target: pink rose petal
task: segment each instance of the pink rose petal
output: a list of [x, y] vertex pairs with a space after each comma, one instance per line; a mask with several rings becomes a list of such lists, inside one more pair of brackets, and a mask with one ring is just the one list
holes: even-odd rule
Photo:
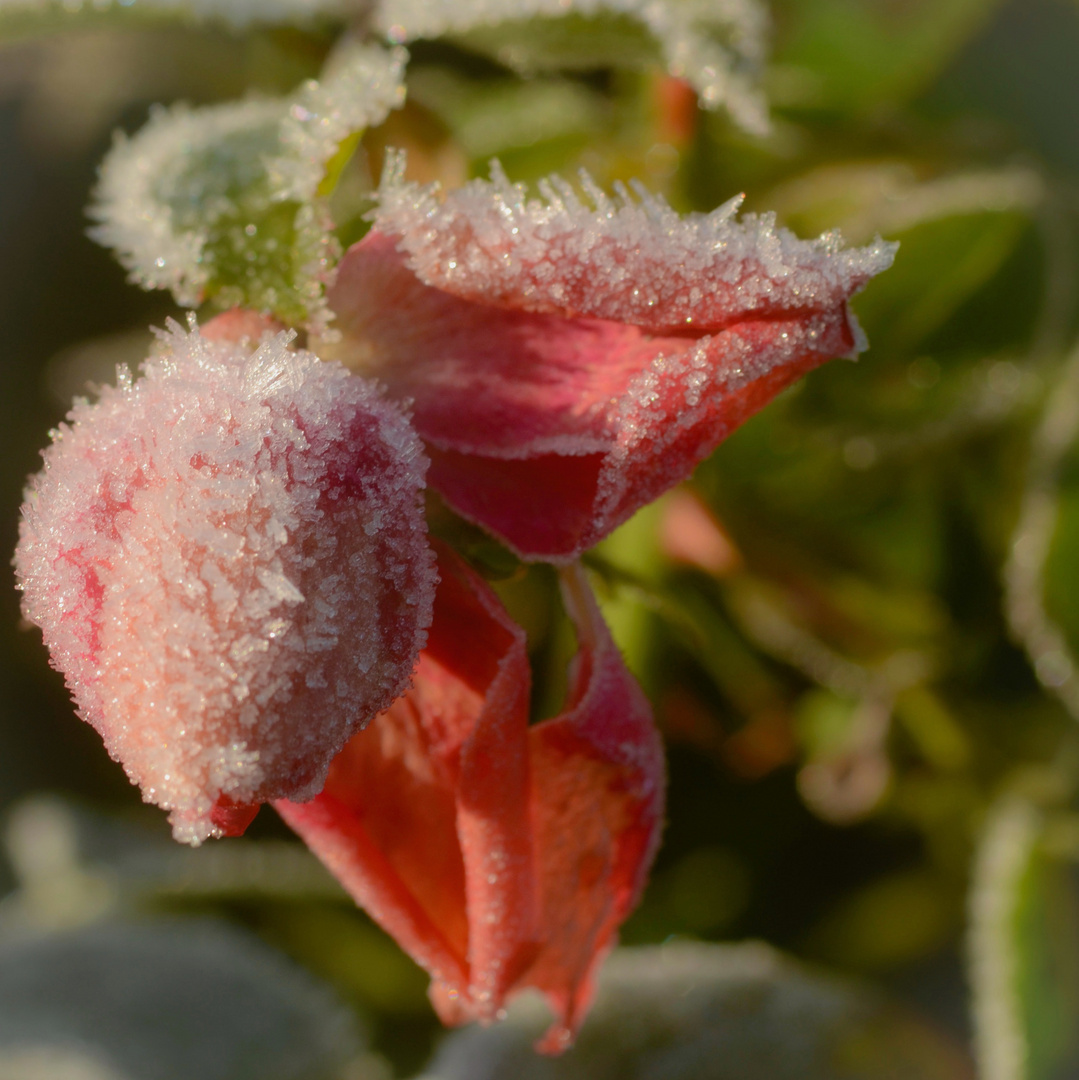
[[547, 202], [530, 201], [496, 172], [494, 182], [475, 181], [439, 201], [433, 192], [391, 182], [384, 186], [376, 228], [345, 255], [329, 297], [344, 337], [332, 352], [348, 366], [382, 380], [392, 396], [412, 403], [415, 425], [432, 453], [431, 481], [460, 513], [493, 531], [525, 558], [568, 560], [595, 543], [647, 502], [684, 478], [722, 439], [799, 376], [833, 356], [856, 354], [864, 344], [846, 300], [892, 259], [891, 244], [841, 252], [835, 237], [803, 242], [765, 218], [734, 219], [734, 206], [683, 219], [652, 196], [616, 205], [591, 187], [589, 208], [564, 187], [543, 186]]
[[426, 461], [407, 419], [369, 383], [288, 345], [288, 335], [269, 336], [255, 349], [184, 333], [174, 325], [137, 382], [122, 371], [118, 388], [104, 387], [97, 403], [78, 402], [44, 454], [46, 465], [28, 490], [16, 562], [26, 616], [42, 627], [54, 666], [63, 672], [83, 718], [93, 725], [147, 799], [169, 810], [176, 838], [190, 842], [244, 830], [259, 802], [286, 795], [302, 799], [318, 791], [330, 761], [353, 733], [405, 689], [430, 619], [434, 577], [420, 504]]

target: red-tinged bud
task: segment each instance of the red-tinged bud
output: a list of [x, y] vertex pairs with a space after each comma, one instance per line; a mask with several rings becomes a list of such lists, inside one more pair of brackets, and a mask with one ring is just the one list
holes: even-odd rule
[[[42, 628], [54, 666], [63, 672], [82, 717], [93, 725], [147, 799], [169, 810], [176, 839], [191, 842], [244, 831], [262, 800], [309, 797], [320, 789], [327, 767], [347, 740], [406, 687], [432, 612], [433, 570], [420, 503], [426, 460], [407, 419], [368, 382], [291, 347], [285, 333], [242, 346], [224, 323], [216, 341], [172, 327], [136, 382], [126, 372], [93, 403], [78, 402], [44, 454], [46, 467], [29, 484], [16, 562], [25, 615]], [[232, 321], [247, 337], [261, 329], [251, 318]]]

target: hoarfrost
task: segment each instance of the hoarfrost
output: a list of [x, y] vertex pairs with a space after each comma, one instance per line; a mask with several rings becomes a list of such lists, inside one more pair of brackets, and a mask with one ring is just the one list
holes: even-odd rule
[[560, 177], [539, 181], [540, 199], [529, 199], [524, 185], [510, 183], [497, 162], [491, 164], [491, 180], [476, 179], [449, 194], [403, 181], [404, 158], [398, 155], [388, 160], [374, 217], [378, 229], [396, 238], [416, 275], [427, 284], [470, 300], [542, 313], [607, 319], [657, 332], [711, 332], [747, 318], [834, 307], [891, 264], [897, 245], [879, 239], [864, 248], [843, 250], [839, 236], [831, 232], [809, 242], [776, 225], [774, 214], [737, 216], [741, 195], [708, 214], [680, 216], [660, 197], [634, 183], [634, 193], [619, 185], [617, 199], [609, 198], [584, 171], [579, 178], [584, 197]]
[[234, 194], [258, 180], [261, 160], [275, 148], [284, 108], [279, 100], [252, 100], [198, 109], [181, 104], [169, 109], [155, 107], [147, 124], [131, 139], [119, 133], [103, 164], [90, 215], [97, 223], [90, 231], [91, 238], [114, 251], [134, 282], [147, 289], [170, 289], [178, 304], [189, 306], [199, 303], [211, 272], [203, 259], [210, 232], [222, 217], [235, 210]]
[[543, 199], [530, 199], [494, 166], [492, 181], [477, 180], [449, 194], [403, 182], [401, 156], [389, 160], [372, 231], [343, 258], [327, 298], [337, 315], [340, 339], [329, 347], [337, 360], [382, 381], [393, 398], [411, 401], [413, 421], [432, 454], [431, 482], [458, 513], [495, 533], [525, 559], [573, 559], [640, 507], [683, 478], [733, 430], [799, 377], [835, 356], [855, 356], [867, 345], [847, 302], [873, 275], [889, 267], [896, 246], [879, 241], [860, 249], [844, 250], [836, 233], [808, 242], [777, 226], [772, 215], [737, 217], [738, 199], [708, 214], [683, 218], [642, 189], [610, 199], [582, 174], [583, 195], [558, 178], [540, 182]]
[[380, 48], [350, 43], [330, 59], [321, 81], [309, 80], [293, 97], [280, 131], [283, 154], [271, 165], [277, 198], [307, 200], [315, 196], [325, 173], [326, 166], [344, 140], [353, 133], [380, 123], [390, 111], [401, 106], [405, 99], [404, 76], [407, 52], [399, 47], [387, 51]]
[[90, 215], [96, 222], [89, 235], [114, 251], [133, 281], [148, 289], [169, 289], [180, 305], [197, 305], [211, 292], [222, 306], [242, 305], [272, 311], [292, 321], [319, 325], [324, 316], [322, 287], [339, 253], [326, 207], [317, 195], [328, 163], [349, 134], [380, 121], [403, 101], [404, 50], [348, 44], [333, 57], [324, 80], [307, 82], [291, 98], [249, 100], [197, 109], [183, 105], [153, 110], [150, 121], [131, 139], [119, 134], [103, 164]]
[[254, 351], [233, 343], [212, 341], [172, 324], [138, 380], [103, 389], [95, 405], [79, 400], [45, 452], [45, 466], [28, 487], [16, 563], [25, 615], [42, 628], [54, 665], [64, 673], [82, 717], [95, 727], [147, 799], [170, 811], [176, 839], [196, 843], [221, 831], [213, 815], [216, 806], [242, 806], [280, 797], [308, 799], [320, 789], [330, 760], [353, 734], [405, 689], [431, 619], [434, 572], [420, 502], [427, 462], [408, 420], [372, 384], [289, 344], [289, 334], [268, 335]]

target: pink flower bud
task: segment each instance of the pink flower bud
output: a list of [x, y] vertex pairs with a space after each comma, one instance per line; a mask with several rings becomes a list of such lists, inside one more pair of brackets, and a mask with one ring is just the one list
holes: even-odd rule
[[242, 832], [260, 802], [273, 798], [310, 799], [321, 787], [330, 761], [353, 734], [406, 688], [432, 614], [434, 572], [420, 502], [427, 462], [407, 418], [370, 383], [290, 346], [288, 334], [267, 335], [254, 351], [231, 340], [210, 340], [173, 324], [136, 382], [121, 368], [117, 388], [105, 387], [94, 405], [80, 399], [44, 454], [46, 468], [31, 480], [15, 559], [25, 615], [41, 627], [55, 667], [63, 672], [81, 715], [100, 732], [107, 748], [149, 800], [169, 810], [175, 838], [197, 844], [208, 836]]

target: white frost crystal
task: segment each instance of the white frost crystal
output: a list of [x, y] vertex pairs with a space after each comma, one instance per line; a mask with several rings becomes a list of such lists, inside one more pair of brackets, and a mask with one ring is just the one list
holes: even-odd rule
[[473, 301], [575, 317], [581, 314], [666, 331], [721, 326], [734, 319], [807, 309], [822, 310], [841, 303], [892, 263], [897, 245], [878, 239], [863, 248], [844, 249], [836, 232], [806, 241], [776, 224], [774, 213], [738, 215], [741, 195], [708, 214], [679, 215], [660, 197], [635, 184], [633, 196], [622, 186], [616, 199], [609, 198], [585, 172], [579, 178], [584, 197], [557, 176], [538, 182], [541, 199], [529, 198], [524, 185], [511, 183], [495, 161], [490, 180], [475, 179], [451, 193], [403, 181], [404, 157], [389, 157], [374, 216], [377, 229], [395, 237], [411, 268], [424, 283]]
[[271, 166], [277, 198], [313, 199], [325, 173], [326, 166], [344, 140], [354, 133], [382, 122], [390, 111], [401, 106], [405, 99], [404, 76], [407, 52], [399, 47], [389, 50], [350, 43], [330, 58], [321, 80], [310, 80], [293, 96], [280, 129], [282, 154]]
[[198, 305], [211, 273], [203, 257], [210, 233], [219, 218], [233, 210], [235, 194], [258, 181], [262, 159], [273, 152], [284, 113], [283, 102], [276, 100], [252, 100], [198, 109], [181, 104], [170, 109], [155, 108], [148, 123], [131, 139], [118, 133], [113, 148], [103, 162], [90, 216], [98, 222], [89, 235], [114, 251], [134, 282], [148, 289], [170, 289], [179, 305]]

